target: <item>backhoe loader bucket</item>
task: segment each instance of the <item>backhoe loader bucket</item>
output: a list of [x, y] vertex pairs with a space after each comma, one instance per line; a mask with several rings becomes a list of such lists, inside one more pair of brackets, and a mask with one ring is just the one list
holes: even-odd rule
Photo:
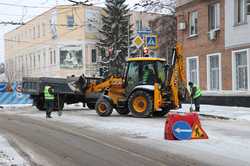
[[72, 82], [72, 77], [67, 79], [69, 80], [68, 84], [69, 88], [73, 91], [77, 93], [83, 93], [85, 89], [87, 86], [87, 80], [85, 76], [84, 75], [84, 74], [80, 76], [78, 80], [75, 81], [74, 79]]

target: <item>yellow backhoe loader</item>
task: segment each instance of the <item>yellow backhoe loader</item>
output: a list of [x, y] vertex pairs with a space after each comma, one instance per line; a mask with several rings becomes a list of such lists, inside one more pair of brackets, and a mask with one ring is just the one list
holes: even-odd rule
[[93, 93], [101, 93], [101, 94], [95, 105], [96, 112], [101, 116], [110, 116], [114, 108], [120, 114], [125, 115], [130, 113], [135, 117], [147, 117], [154, 116], [161, 117], [168, 113], [170, 109], [175, 109], [179, 107], [180, 103], [180, 98], [183, 87], [186, 88], [182, 46], [177, 44], [173, 52], [173, 60], [171, 65], [166, 64], [166, 60], [160, 58], [146, 57], [128, 58], [126, 70], [123, 77], [111, 76], [99, 82], [86, 83], [83, 77], [70, 86], [79, 89], [87, 95]]

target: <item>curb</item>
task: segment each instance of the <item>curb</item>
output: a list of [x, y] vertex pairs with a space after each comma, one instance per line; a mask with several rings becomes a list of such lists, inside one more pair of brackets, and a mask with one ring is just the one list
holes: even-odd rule
[[215, 119], [228, 120], [238, 120], [235, 118], [231, 118], [217, 115], [212, 115], [199, 113], [200, 116], [211, 118]]

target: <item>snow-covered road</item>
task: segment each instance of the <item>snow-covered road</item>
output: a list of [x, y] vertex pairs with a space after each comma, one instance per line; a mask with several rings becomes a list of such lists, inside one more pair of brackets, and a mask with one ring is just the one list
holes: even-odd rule
[[[205, 161], [209, 164], [213, 163], [215, 165], [238, 165], [246, 166], [250, 165], [250, 120], [242, 118], [238, 120], [224, 120], [201, 117], [202, 124], [209, 136], [208, 140], [177, 141], [170, 141], [164, 140], [164, 132], [165, 118], [156, 118], [142, 119], [134, 118], [129, 116], [125, 117], [119, 115], [114, 111], [111, 117], [101, 117], [97, 116], [94, 110], [83, 109], [79, 109], [68, 107], [69, 110], [74, 109], [74, 111], [65, 111], [62, 117], [59, 117], [54, 113], [52, 121], [57, 121], [80, 127], [87, 128], [91, 130], [100, 131], [109, 135], [115, 134], [120, 136], [123, 138], [133, 142], [165, 151], [167, 151], [177, 155], [184, 155], [189, 158], [193, 158], [197, 160]], [[12, 112], [8, 111], [7, 113], [13, 113], [31, 117], [40, 120], [45, 120], [45, 113], [36, 111], [35, 109], [28, 109]], [[206, 110], [215, 110], [214, 113], [219, 110], [227, 112], [226, 107], [202, 106], [202, 108], [206, 108]], [[245, 114], [247, 110], [243, 110]], [[187, 105], [183, 107], [189, 107]]]
[[16, 151], [8, 142], [3, 136], [0, 136], [0, 165], [3, 166], [28, 166], [28, 164], [26, 162]]

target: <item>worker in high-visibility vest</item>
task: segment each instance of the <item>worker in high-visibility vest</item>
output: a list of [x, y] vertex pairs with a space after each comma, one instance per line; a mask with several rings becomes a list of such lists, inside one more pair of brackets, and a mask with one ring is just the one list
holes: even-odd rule
[[195, 105], [195, 110], [196, 112], [200, 112], [200, 98], [202, 95], [201, 89], [196, 85], [195, 85], [191, 82], [189, 82], [190, 91], [191, 95], [191, 99], [192, 99]]
[[54, 106], [54, 102], [55, 98], [54, 93], [54, 89], [50, 86], [45, 86], [44, 89], [44, 95], [46, 110], [46, 118], [52, 118], [51, 115], [52, 110], [53, 112]]
[[151, 70], [147, 64], [144, 68], [143, 73], [143, 84], [147, 84], [152, 85], [154, 84], [154, 73], [152, 69]]

